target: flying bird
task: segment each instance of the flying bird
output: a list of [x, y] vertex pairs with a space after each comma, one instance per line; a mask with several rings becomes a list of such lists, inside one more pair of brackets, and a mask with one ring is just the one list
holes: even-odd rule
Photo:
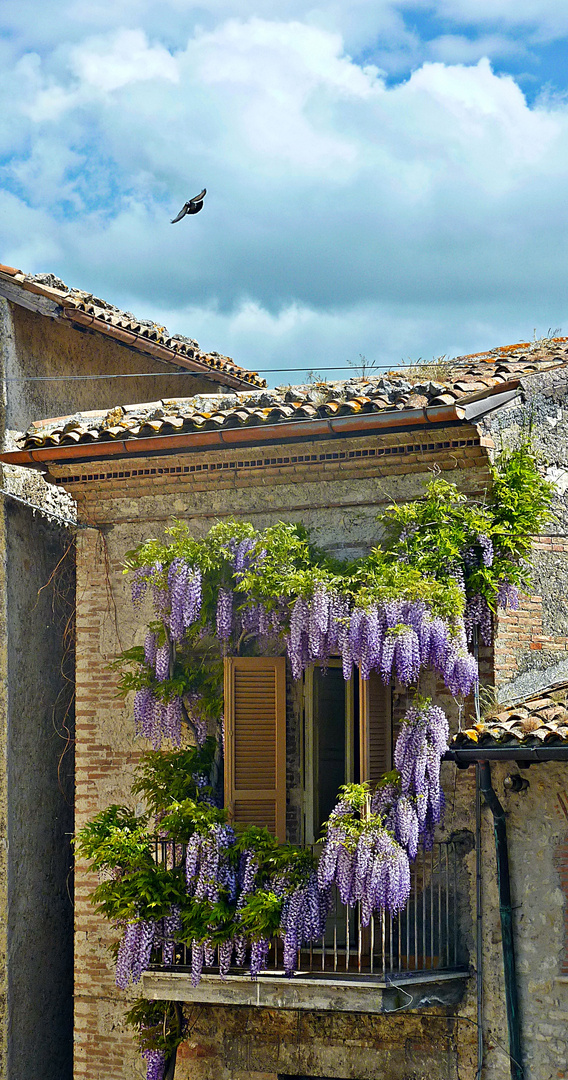
[[176, 223], [182, 219], [185, 216], [189, 214], [196, 214], [203, 208], [203, 201], [206, 194], [206, 189], [203, 189], [199, 194], [185, 203], [181, 210], [171, 223]]

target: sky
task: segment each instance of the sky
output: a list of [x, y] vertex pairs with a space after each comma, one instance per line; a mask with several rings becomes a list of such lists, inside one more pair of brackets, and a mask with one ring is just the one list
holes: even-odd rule
[[[360, 371], [361, 358], [380, 367], [460, 355], [568, 329], [568, 5], [565, 0], [256, 0], [160, 0], [2, 0], [0, 7], [0, 261], [31, 273], [52, 272], [66, 282], [169, 328], [264, 374], [271, 386], [298, 381], [311, 371], [330, 380]], [[206, 186], [204, 211], [171, 225], [183, 202]]]

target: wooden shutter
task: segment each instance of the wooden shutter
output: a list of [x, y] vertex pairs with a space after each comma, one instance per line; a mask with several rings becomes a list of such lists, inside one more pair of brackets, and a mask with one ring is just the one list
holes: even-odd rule
[[383, 683], [381, 677], [375, 672], [371, 672], [370, 678], [365, 681], [360, 678], [360, 782], [367, 781], [375, 785], [382, 775], [392, 768], [392, 732], [391, 709], [391, 687]]
[[282, 842], [286, 840], [286, 712], [285, 659], [281, 657], [244, 658], [231, 657], [225, 659], [225, 803], [231, 821], [237, 824], [265, 827]]

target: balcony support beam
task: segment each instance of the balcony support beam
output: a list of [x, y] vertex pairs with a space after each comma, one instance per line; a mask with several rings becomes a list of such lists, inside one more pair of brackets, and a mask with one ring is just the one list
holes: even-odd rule
[[216, 974], [203, 975], [199, 986], [192, 987], [190, 972], [149, 970], [143, 974], [143, 995], [151, 999], [214, 1005], [255, 1006], [275, 1009], [375, 1013], [385, 1013], [437, 1006], [453, 1006], [461, 1001], [469, 975], [468, 971], [422, 973], [414, 976], [392, 974], [386, 981], [375, 979], [371, 976], [331, 977], [326, 978], [319, 974], [308, 976], [304, 974], [289, 979], [281, 973], [262, 974], [254, 981], [246, 974], [229, 975], [224, 981]]

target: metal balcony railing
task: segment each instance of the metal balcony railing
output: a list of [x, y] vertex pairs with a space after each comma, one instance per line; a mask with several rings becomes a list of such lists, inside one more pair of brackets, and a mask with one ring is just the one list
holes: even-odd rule
[[[327, 923], [325, 934], [320, 941], [298, 951], [298, 973], [340, 978], [344, 974], [373, 976], [377, 978], [389, 975], [461, 970], [465, 966], [459, 931], [458, 908], [458, 844], [450, 841], [434, 844], [431, 851], [419, 853], [411, 868], [411, 893], [406, 910], [393, 917], [384, 912], [373, 917], [368, 928], [361, 925], [359, 905], [353, 908], [342, 905], [336, 895]], [[164, 964], [164, 955], [154, 954], [153, 969], [182, 971], [191, 969], [191, 950], [187, 946], [175, 945], [173, 963]], [[163, 840], [157, 846], [157, 860], [171, 866], [183, 860], [183, 849]], [[282, 972], [282, 941], [275, 939], [272, 944], [267, 963], [267, 974]], [[218, 972], [216, 955], [214, 964], [204, 967], [204, 972], [214, 974]], [[231, 974], [248, 974], [248, 967], [231, 968]]]

